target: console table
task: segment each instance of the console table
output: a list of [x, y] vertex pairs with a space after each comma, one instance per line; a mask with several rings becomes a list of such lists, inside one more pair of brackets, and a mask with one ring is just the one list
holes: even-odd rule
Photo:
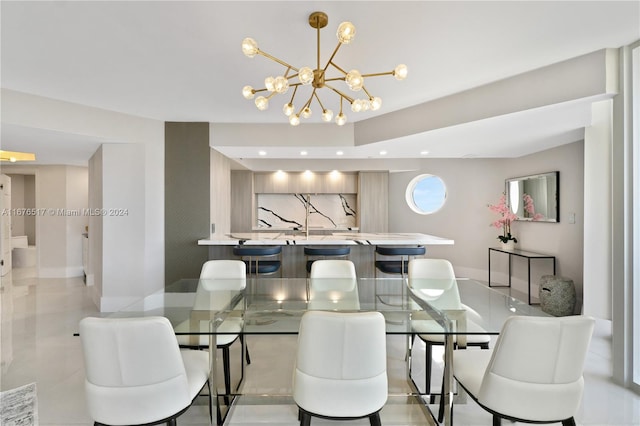
[[[555, 256], [520, 250], [508, 250], [500, 248], [488, 248], [488, 283], [489, 287], [511, 287], [511, 281], [512, 257], [515, 256], [521, 257], [527, 259], [528, 277], [528, 302], [531, 306], [531, 262], [533, 259], [550, 260], [552, 261], [553, 269], [553, 275], [556, 275], [556, 263]], [[492, 286], [491, 281], [491, 252], [493, 251], [507, 254], [509, 258], [508, 261], [508, 271], [509, 281], [508, 286]]]

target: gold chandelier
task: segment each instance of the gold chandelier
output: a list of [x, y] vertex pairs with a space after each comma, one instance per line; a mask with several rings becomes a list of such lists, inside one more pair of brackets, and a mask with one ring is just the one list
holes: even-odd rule
[[[289, 102], [284, 105], [283, 110], [284, 114], [289, 117], [289, 123], [294, 126], [300, 124], [300, 118], [309, 118], [311, 114], [311, 104], [315, 97], [322, 110], [322, 120], [329, 123], [333, 117], [333, 111], [325, 108], [318, 95], [318, 89], [328, 88], [340, 96], [340, 112], [335, 118], [335, 122], [341, 126], [345, 124], [347, 119], [342, 109], [344, 100], [350, 103], [352, 111], [357, 112], [371, 110], [375, 111], [381, 107], [382, 101], [379, 97], [371, 95], [364, 85], [365, 78], [386, 75], [392, 75], [398, 80], [404, 80], [407, 75], [407, 67], [403, 64], [398, 65], [393, 71], [369, 74], [362, 74], [357, 70], [346, 71], [332, 61], [342, 44], [349, 44], [354, 38], [356, 33], [355, 26], [350, 22], [344, 22], [339, 25], [337, 31], [338, 44], [324, 67], [320, 67], [320, 29], [325, 27], [328, 23], [328, 16], [322, 12], [314, 12], [309, 17], [309, 25], [317, 30], [317, 65], [314, 70], [307, 66], [297, 68], [259, 49], [256, 41], [248, 37], [242, 41], [242, 51], [247, 57], [253, 58], [257, 53], [282, 65], [286, 68], [284, 75], [273, 77], [267, 77], [264, 82], [265, 88], [255, 89], [248, 85], [243, 87], [242, 92], [245, 99], [253, 99], [256, 93], [263, 92], [270, 92], [264, 96], [258, 96], [255, 100], [256, 107], [260, 110], [266, 110], [273, 95], [286, 93], [290, 87], [294, 88]], [[296, 113], [294, 103], [297, 90], [300, 85], [311, 85], [314, 89], [309, 97]], [[367, 99], [354, 99], [328, 83], [336, 81], [344, 81], [352, 92], [364, 91]], [[326, 75], [330, 65], [341, 74], [337, 77], [330, 77]], [[297, 77], [298, 82], [289, 82]]]

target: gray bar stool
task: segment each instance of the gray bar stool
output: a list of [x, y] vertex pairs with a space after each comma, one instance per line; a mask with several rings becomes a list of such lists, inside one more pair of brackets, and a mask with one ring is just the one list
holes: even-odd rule
[[262, 274], [271, 274], [281, 270], [281, 257], [282, 247], [280, 246], [236, 245], [233, 250], [234, 255], [239, 256], [244, 261], [247, 266], [247, 274], [256, 276]]
[[328, 246], [314, 247], [304, 246], [304, 253], [306, 257], [306, 270], [308, 274], [310, 273], [312, 264], [316, 260], [332, 258], [343, 258], [348, 259], [350, 252], [350, 247], [346, 246]]
[[[425, 254], [426, 250], [424, 246], [376, 246], [375, 253], [375, 272], [377, 277], [378, 270], [386, 274], [399, 274], [404, 277], [408, 271], [408, 264], [411, 259], [416, 256], [420, 256]], [[379, 255], [385, 257], [379, 260]], [[393, 260], [389, 258], [393, 256]]]

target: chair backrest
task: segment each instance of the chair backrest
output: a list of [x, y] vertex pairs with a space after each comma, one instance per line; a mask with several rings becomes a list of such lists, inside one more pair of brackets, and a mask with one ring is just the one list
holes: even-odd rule
[[323, 259], [319, 260], [315, 260], [311, 267], [310, 278], [347, 278], [356, 279], [357, 277], [355, 267], [352, 261], [344, 259]]
[[440, 279], [455, 278], [455, 274], [451, 263], [445, 259], [423, 258], [409, 260], [408, 273], [409, 278], [433, 278]]
[[239, 260], [209, 260], [203, 264], [200, 275], [200, 278], [221, 279], [242, 279], [246, 278], [246, 264]]
[[480, 403], [500, 413], [523, 419], [544, 421], [551, 420], [562, 420], [572, 417], [577, 410], [582, 396], [584, 363], [594, 327], [594, 319], [582, 316], [561, 317], [557, 318], [513, 316], [508, 318], [497, 341], [489, 364], [486, 369], [478, 397]]
[[191, 403], [186, 372], [184, 364], [173, 329], [168, 319], [161, 317], [123, 318], [98, 318], [88, 317], [80, 321], [79, 329], [83, 348], [86, 374], [86, 394], [89, 411], [94, 421], [106, 424], [142, 424], [149, 423], [172, 416]]
[[414, 293], [425, 299], [434, 307], [438, 309], [449, 310], [453, 310], [462, 309], [462, 306], [453, 268], [452, 264], [446, 259], [421, 258], [419, 259], [413, 259], [409, 262], [408, 271], [409, 286], [413, 289], [420, 290]]
[[387, 399], [386, 346], [385, 323], [383, 315], [378, 312], [345, 313], [341, 312], [309, 311], [303, 315], [300, 326], [296, 367], [294, 372], [293, 395], [298, 406], [311, 413], [332, 417], [359, 417], [374, 413], [381, 409]]

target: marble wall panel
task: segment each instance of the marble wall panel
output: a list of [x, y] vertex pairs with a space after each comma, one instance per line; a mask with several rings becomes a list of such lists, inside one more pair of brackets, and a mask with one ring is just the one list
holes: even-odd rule
[[[257, 194], [257, 227], [268, 229], [285, 229], [304, 228], [305, 224], [307, 194]], [[355, 228], [357, 221], [356, 203], [357, 199], [356, 194], [318, 194], [310, 196], [309, 207], [309, 228], [338, 229]]]

